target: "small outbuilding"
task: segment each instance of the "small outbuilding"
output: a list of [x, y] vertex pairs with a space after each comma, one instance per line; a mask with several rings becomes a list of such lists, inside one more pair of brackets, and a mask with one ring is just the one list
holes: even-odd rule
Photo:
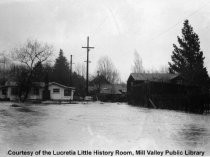
[[128, 94], [131, 94], [132, 90], [134, 87], [148, 83], [167, 84], [182, 84], [182, 80], [179, 74], [160, 73], [131, 73], [127, 81], [127, 88]]
[[[184, 85], [182, 79], [182, 78], [179, 74], [153, 73], [131, 73], [127, 81], [127, 92], [128, 102], [132, 104], [142, 106], [156, 108], [164, 108], [178, 110], [191, 110], [194, 108], [199, 108], [200, 102], [199, 88], [198, 88], [194, 86]], [[197, 99], [192, 99], [193, 97]], [[197, 101], [199, 103], [195, 103]], [[195, 100], [194, 102], [192, 100]]]
[[158, 73], [131, 73], [127, 81], [127, 93], [128, 101], [130, 104], [142, 106], [147, 107], [167, 109], [180, 110], [190, 112], [199, 113], [203, 113], [205, 109], [205, 105], [209, 102], [207, 100], [209, 96], [202, 93], [202, 89], [198, 86], [186, 84], [183, 83], [183, 79], [180, 74]]
[[105, 85], [106, 84], [102, 85], [100, 90], [99, 97], [101, 101], [107, 101], [118, 102], [122, 102], [126, 101], [126, 84], [107, 84]]
[[49, 85], [48, 90], [49, 88], [50, 94], [50, 99], [53, 100], [73, 100], [73, 96], [74, 94], [75, 88], [67, 86], [54, 82], [50, 82]]

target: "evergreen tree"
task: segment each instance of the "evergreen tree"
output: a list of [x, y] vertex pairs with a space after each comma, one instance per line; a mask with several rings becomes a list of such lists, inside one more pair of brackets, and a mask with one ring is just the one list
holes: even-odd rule
[[41, 62], [37, 62], [34, 67], [33, 70], [33, 72], [32, 81], [39, 82], [43, 81], [44, 79], [44, 75], [43, 66]]
[[169, 62], [169, 69], [170, 73], [179, 73], [182, 77], [184, 79], [184, 83], [187, 84], [205, 87], [209, 82], [209, 78], [206, 67], [204, 67], [204, 62], [205, 56], [204, 58], [203, 53], [200, 49], [200, 43], [198, 35], [194, 32], [192, 26], [190, 25], [188, 20], [184, 20], [184, 26], [182, 29], [182, 37], [181, 39], [178, 35], [178, 42], [180, 46], [181, 47], [179, 47], [174, 44], [173, 45], [174, 49], [171, 56], [172, 62]]
[[48, 63], [46, 64], [44, 64], [43, 67], [43, 71], [44, 83], [46, 80], [46, 76], [49, 83], [50, 82], [51, 82], [55, 80], [54, 77], [54, 73], [53, 75], [54, 69], [54, 65], [52, 65]]
[[59, 54], [59, 55], [55, 62], [54, 67], [53, 73], [54, 77], [54, 81], [55, 81], [62, 84], [67, 85], [69, 85], [70, 78], [69, 75], [70, 77], [69, 71], [70, 73], [69, 68], [69, 64], [66, 58], [63, 54], [63, 50], [61, 48]]
[[75, 87], [76, 88], [75, 95], [84, 97], [85, 95], [85, 81], [84, 77], [79, 75], [75, 72], [73, 72], [72, 75], [72, 79], [73, 87]]

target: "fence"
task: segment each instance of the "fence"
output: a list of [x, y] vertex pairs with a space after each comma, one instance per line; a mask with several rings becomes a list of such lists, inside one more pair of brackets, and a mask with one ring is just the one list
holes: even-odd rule
[[207, 94], [202, 94], [202, 92], [200, 88], [193, 86], [186, 86], [177, 84], [158, 82], [146, 82], [139, 84], [132, 87], [131, 88], [128, 93], [128, 99], [129, 103], [146, 107], [152, 107], [165, 109], [178, 110], [189, 112], [198, 113], [202, 113], [207, 110], [209, 110], [209, 95]]

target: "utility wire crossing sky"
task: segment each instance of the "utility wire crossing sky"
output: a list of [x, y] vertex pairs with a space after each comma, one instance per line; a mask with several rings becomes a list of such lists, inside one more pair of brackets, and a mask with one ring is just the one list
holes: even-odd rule
[[90, 54], [90, 74], [96, 74], [96, 68], [98, 59], [105, 55], [109, 56], [120, 73], [122, 81], [126, 81], [130, 73], [134, 58], [134, 52], [137, 51], [140, 55], [142, 59], [144, 68], [148, 70], [151, 69], [155, 70], [168, 65], [173, 49], [173, 43], [177, 44], [177, 36], [180, 36], [184, 20], [188, 19], [194, 30], [199, 36], [201, 44], [201, 49], [204, 53], [205, 59], [205, 65], [210, 71], [210, 26], [210, 0], [119, 0], [30, 0], [0, 0], [0, 52], [8, 53], [13, 48], [18, 46], [23, 43], [29, 38], [35, 39], [52, 44], [55, 48], [54, 58], [58, 56], [59, 48], [63, 49], [65, 56], [69, 59], [72, 54], [75, 65], [78, 63], [85, 65], [86, 55], [86, 51], [81, 48], [86, 42], [89, 35], [91, 45], [95, 47]]

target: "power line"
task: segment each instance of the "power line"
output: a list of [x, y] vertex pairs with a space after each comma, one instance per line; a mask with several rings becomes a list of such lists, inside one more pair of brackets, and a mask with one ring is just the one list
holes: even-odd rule
[[[164, 31], [160, 33], [156, 36], [154, 38], [150, 39], [150, 41], [155, 39], [164, 35], [170, 31], [175, 27], [184, 21], [182, 20], [179, 21]], [[197, 9], [187, 16], [184, 18], [186, 19], [191, 17], [198, 13], [199, 11], [206, 7], [207, 7], [210, 2], [209, 2], [207, 3], [206, 3], [199, 8]], [[113, 12], [109, 7], [108, 9], [110, 13], [111, 13], [112, 17], [113, 18], [118, 31], [119, 31], [119, 27], [116, 21], [116, 19]], [[97, 26], [95, 30], [98, 30], [106, 21], [108, 17], [107, 15], [102, 22]], [[118, 9], [117, 8], [115, 12], [117, 12]], [[92, 33], [94, 34], [97, 32]], [[100, 30], [102, 30], [101, 28]]]
[[[172, 26], [168, 28], [168, 29], [163, 32], [162, 32], [158, 35], [155, 37], [149, 40], [153, 40], [157, 38], [162, 36], [170, 31], [175, 27], [184, 21], [179, 20], [181, 21], [179, 21]], [[210, 2], [207, 3], [193, 12], [186, 17], [184, 18], [186, 19], [191, 17], [198, 13], [200, 10], [206, 7], [207, 7], [207, 6]]]

